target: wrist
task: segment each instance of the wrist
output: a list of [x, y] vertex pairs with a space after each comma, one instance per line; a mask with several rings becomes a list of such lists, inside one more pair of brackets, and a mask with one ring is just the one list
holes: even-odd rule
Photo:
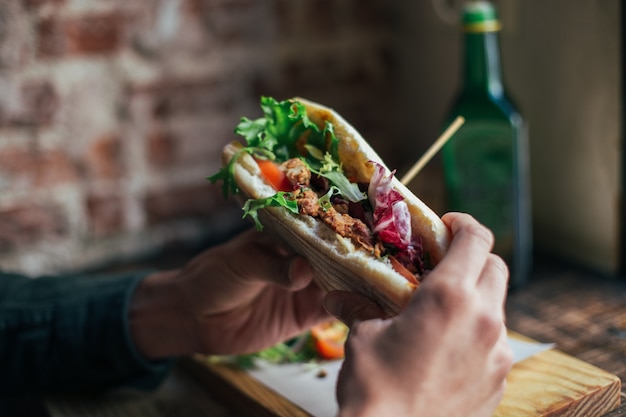
[[132, 340], [138, 352], [149, 359], [160, 359], [188, 354], [193, 352], [194, 346], [193, 331], [194, 321], [185, 305], [180, 282], [177, 278], [179, 271], [168, 271], [151, 274], [140, 282], [131, 300], [129, 307], [129, 329]]

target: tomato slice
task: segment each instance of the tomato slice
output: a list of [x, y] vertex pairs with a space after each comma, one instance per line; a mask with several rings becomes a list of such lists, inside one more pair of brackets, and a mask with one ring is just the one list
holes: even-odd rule
[[278, 164], [270, 160], [263, 159], [259, 159], [255, 158], [263, 176], [274, 189], [278, 191], [286, 191], [284, 192], [292, 191], [293, 187], [291, 183], [284, 173], [280, 168]]
[[405, 267], [393, 256], [389, 256], [389, 259], [394, 270], [404, 277], [408, 282], [412, 284], [416, 287], [420, 284], [415, 275], [411, 272]]
[[348, 331], [348, 327], [337, 319], [334, 319], [327, 322], [314, 326], [311, 330], [311, 334], [314, 342], [315, 348], [321, 358], [329, 360], [344, 358], [344, 346]]

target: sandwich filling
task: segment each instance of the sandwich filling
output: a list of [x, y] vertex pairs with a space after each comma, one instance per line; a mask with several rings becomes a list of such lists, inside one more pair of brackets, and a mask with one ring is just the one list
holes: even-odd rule
[[240, 193], [234, 177], [234, 165], [241, 153], [246, 152], [254, 157], [267, 183], [273, 187], [276, 193], [266, 198], [248, 200], [243, 207], [244, 217], [250, 216], [260, 231], [263, 227], [258, 217], [258, 210], [268, 207], [282, 207], [295, 214], [314, 217], [343, 237], [350, 239], [357, 247], [370, 253], [378, 259], [388, 259], [394, 269], [415, 285], [419, 285], [419, 279], [430, 267], [419, 236], [414, 236], [411, 229], [411, 215], [403, 197], [392, 186], [393, 173], [377, 162], [369, 161], [375, 167], [368, 183], [352, 182], [344, 173], [338, 154], [338, 141], [331, 122], [325, 121], [324, 126], [319, 126], [309, 119], [304, 105], [295, 100], [277, 101], [269, 97], [263, 97], [261, 101], [264, 117], [254, 120], [242, 118], [235, 131], [245, 139], [247, 145], [241, 148], [225, 167], [208, 179], [212, 182], [222, 180], [224, 196]]

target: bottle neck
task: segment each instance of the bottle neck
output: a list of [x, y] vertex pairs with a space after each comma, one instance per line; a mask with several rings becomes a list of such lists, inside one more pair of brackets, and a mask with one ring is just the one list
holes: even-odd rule
[[498, 32], [494, 31], [489, 32], [471, 33], [465, 33], [465, 57], [464, 82], [466, 90], [476, 93], [486, 93], [492, 96], [501, 96], [503, 92], [500, 57], [499, 53]]

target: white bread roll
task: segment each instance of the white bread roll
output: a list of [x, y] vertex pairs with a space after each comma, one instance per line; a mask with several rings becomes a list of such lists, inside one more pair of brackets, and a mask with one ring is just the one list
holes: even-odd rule
[[[354, 245], [350, 239], [342, 237], [320, 221], [310, 216], [293, 214], [283, 207], [270, 207], [259, 210], [259, 219], [267, 231], [308, 259], [315, 271], [318, 285], [328, 291], [338, 289], [363, 293], [379, 303], [388, 315], [396, 315], [402, 310], [413, 294], [416, 287], [392, 268], [389, 260], [376, 258], [371, 254]], [[375, 161], [383, 165], [383, 161], [357, 131], [339, 115], [331, 109], [304, 99], [295, 98], [306, 107], [308, 117], [320, 127], [327, 120], [333, 124], [335, 134], [339, 141], [339, 157], [347, 176], [367, 184], [375, 168], [367, 161]], [[411, 214], [413, 235], [421, 236], [424, 252], [428, 254], [431, 264], [436, 265], [441, 259], [449, 246], [450, 232], [440, 218], [394, 176], [393, 186], [403, 196]], [[270, 197], [277, 192], [265, 181], [257, 164], [252, 156], [243, 152], [234, 165], [234, 178], [240, 189], [247, 197], [255, 199]], [[237, 142], [224, 147], [223, 162], [225, 166], [242, 146]]]

